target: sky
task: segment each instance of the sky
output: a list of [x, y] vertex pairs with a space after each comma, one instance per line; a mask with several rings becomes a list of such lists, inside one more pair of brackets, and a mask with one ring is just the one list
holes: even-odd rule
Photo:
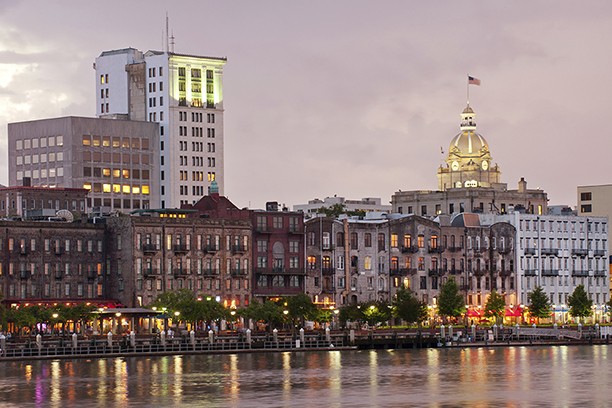
[[[290, 206], [335, 195], [352, 199], [379, 197], [387, 204], [395, 191], [437, 189], [437, 170], [453, 136], [459, 132], [460, 113], [466, 105], [467, 74], [481, 79], [481, 86], [470, 86], [470, 104], [476, 113], [477, 130], [488, 141], [493, 161], [501, 167], [503, 181], [513, 190], [522, 176], [530, 187], [547, 191], [550, 204], [576, 205], [576, 186], [612, 183], [611, 137], [612, 81], [612, 2], [553, 0], [515, 1], [307, 0], [164, 1], [158, 0], [52, 1], [0, 0], [0, 157], [7, 157], [7, 123], [53, 117], [95, 115], [95, 77], [92, 64], [101, 51], [131, 47], [143, 50], [161, 50], [167, 11], [177, 53], [227, 57], [224, 76], [225, 140], [225, 195], [240, 207], [262, 208], [270, 200]], [[7, 161], [0, 159], [0, 184], [8, 183]]]

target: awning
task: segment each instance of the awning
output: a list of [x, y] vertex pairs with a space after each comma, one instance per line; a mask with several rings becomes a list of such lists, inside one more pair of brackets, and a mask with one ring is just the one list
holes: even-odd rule
[[505, 311], [505, 316], [508, 317], [518, 317], [522, 316], [523, 311], [521, 307], [516, 307], [514, 308], [506, 308]]
[[468, 309], [467, 314], [468, 317], [479, 317], [477, 318], [483, 317], [483, 311], [478, 309]]

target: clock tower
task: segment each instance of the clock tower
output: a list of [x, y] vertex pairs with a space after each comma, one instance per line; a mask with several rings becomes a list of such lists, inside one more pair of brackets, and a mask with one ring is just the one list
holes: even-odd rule
[[446, 159], [446, 165], [439, 166], [438, 173], [439, 190], [443, 191], [451, 189], [483, 187], [492, 187], [500, 182], [501, 171], [497, 165], [493, 165], [488, 143], [483, 136], [476, 132], [475, 114], [469, 104], [461, 114], [460, 132], [451, 141]]

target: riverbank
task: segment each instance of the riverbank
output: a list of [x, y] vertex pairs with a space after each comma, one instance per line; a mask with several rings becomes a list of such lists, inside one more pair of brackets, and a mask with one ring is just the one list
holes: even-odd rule
[[443, 332], [435, 331], [424, 333], [420, 331], [372, 331], [312, 332], [260, 334], [246, 337], [242, 335], [197, 336], [193, 333], [185, 334], [177, 338], [169, 338], [154, 336], [99, 336], [95, 338], [84, 339], [77, 336], [54, 338], [14, 339], [9, 342], [4, 342], [0, 361], [67, 359], [82, 359], [145, 356], [247, 353], [300, 352], [343, 350], [451, 348], [481, 348], [584, 345], [609, 344], [609, 338], [593, 331], [581, 331], [561, 329], [524, 327], [493, 330]]

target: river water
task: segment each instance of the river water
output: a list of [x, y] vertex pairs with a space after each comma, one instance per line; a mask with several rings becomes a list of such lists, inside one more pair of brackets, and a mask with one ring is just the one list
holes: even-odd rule
[[612, 407], [612, 349], [608, 346], [561, 346], [557, 347], [530, 347], [400, 350], [260, 353], [244, 354], [61, 360], [22, 362], [0, 362], [0, 407], [323, 407], [550, 407]]

